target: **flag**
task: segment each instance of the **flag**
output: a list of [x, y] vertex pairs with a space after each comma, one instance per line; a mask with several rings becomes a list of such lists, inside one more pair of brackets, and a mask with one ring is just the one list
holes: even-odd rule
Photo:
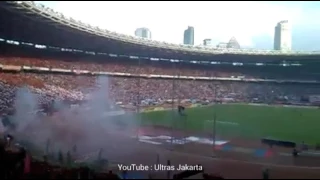
[[50, 146], [51, 142], [50, 139], [47, 139], [46, 144], [45, 154], [48, 155], [49, 153]]
[[77, 146], [75, 144], [72, 149], [73, 153], [76, 153], [77, 151]]
[[98, 160], [101, 160], [102, 156], [103, 150], [104, 149], [100, 148], [98, 154]]

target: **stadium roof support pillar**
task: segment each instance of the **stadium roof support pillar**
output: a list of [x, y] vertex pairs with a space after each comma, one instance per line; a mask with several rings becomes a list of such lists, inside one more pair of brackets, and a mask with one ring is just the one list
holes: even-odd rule
[[[213, 151], [212, 149], [213, 153], [213, 157], [215, 154], [215, 144], [217, 127], [216, 126], [217, 117], [216, 110], [214, 110], [213, 113], [213, 133], [212, 131], [213, 135], [212, 133], [213, 149], [212, 147]], [[217, 94], [218, 88], [217, 90], [218, 86], [217, 84], [214, 80], [213, 83], [213, 88], [212, 86], [214, 93], [213, 91], [214, 95], [214, 105], [216, 105], [217, 99]]]
[[[187, 116], [183, 116], [182, 118], [180, 113], [177, 113], [178, 109], [178, 108], [181, 104], [180, 85], [180, 77], [181, 73], [180, 69], [181, 63], [180, 61], [176, 62], [173, 62], [172, 65], [174, 72], [176, 72], [173, 79], [172, 80], [172, 87], [171, 106], [172, 110], [171, 127], [171, 147], [173, 147], [174, 136], [174, 132], [177, 128], [177, 123], [181, 124], [182, 122], [185, 128], [186, 126], [186, 120]], [[185, 138], [185, 137], [183, 139], [185, 144], [186, 139]], [[179, 118], [176, 117], [179, 116]], [[180, 119], [184, 118], [183, 119], [183, 120]], [[172, 149], [174, 148], [169, 148]]]
[[141, 60], [139, 57], [138, 64], [138, 74], [139, 76], [137, 78], [137, 87], [136, 104], [136, 112], [138, 115], [138, 122], [137, 139], [139, 139], [139, 133], [141, 126], [142, 121], [141, 118], [140, 111], [141, 111], [140, 107], [141, 101], [140, 97], [141, 83], [141, 76], [140, 78], [141, 70]]
[[[171, 142], [170, 144], [171, 148], [169, 149], [173, 150], [174, 133], [173, 132], [175, 128], [175, 97], [176, 93], [175, 95], [176, 85], [176, 78], [173, 78], [172, 80], [172, 84], [171, 101], [171, 106], [172, 110], [171, 119]], [[176, 71], [176, 63], [174, 62], [172, 62], [173, 70]]]

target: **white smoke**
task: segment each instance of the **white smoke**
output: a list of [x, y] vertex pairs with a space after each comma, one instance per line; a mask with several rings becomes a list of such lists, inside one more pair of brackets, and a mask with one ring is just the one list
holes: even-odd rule
[[38, 97], [34, 94], [31, 92], [29, 88], [25, 86], [26, 87], [19, 88], [17, 89], [15, 102], [14, 100], [15, 113], [12, 119], [13, 123], [17, 125], [15, 129], [19, 132], [24, 130], [30, 123], [34, 123], [36, 119], [35, 112], [37, 111], [38, 107]]
[[1, 134], [5, 133], [6, 129], [1, 121], [3, 120], [0, 118], [0, 134]]
[[105, 149], [103, 155], [107, 158], [111, 157], [116, 158], [126, 154], [136, 152], [133, 141], [130, 137], [136, 130], [137, 124], [133, 115], [127, 114], [119, 116], [110, 116], [116, 112], [124, 112], [121, 108], [116, 106], [114, 102], [109, 96], [109, 82], [107, 77], [98, 77], [96, 83], [96, 89], [90, 93], [89, 98], [86, 102], [78, 106], [71, 108], [61, 102], [55, 102], [54, 107], [59, 111], [49, 116], [32, 113], [36, 111], [38, 107], [38, 97], [25, 87], [18, 90], [16, 95], [15, 106], [15, 113], [13, 117], [13, 121], [17, 126], [15, 134], [19, 138], [29, 141], [33, 143], [40, 148], [45, 149], [49, 139], [50, 141], [50, 152], [60, 149], [65, 152], [72, 149], [73, 146], [76, 145], [79, 153], [89, 153], [101, 148]]

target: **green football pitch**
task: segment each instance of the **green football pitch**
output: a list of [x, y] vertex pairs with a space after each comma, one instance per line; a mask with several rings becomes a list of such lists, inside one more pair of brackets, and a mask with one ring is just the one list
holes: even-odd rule
[[186, 117], [183, 117], [178, 114], [176, 110], [158, 111], [142, 113], [140, 119], [142, 125], [156, 125], [160, 126], [173, 127], [176, 129], [203, 132], [213, 132], [215, 121], [216, 129], [216, 135], [221, 136], [230, 136], [256, 139], [265, 137], [284, 140], [299, 142], [303, 141], [310, 144], [320, 143], [320, 109], [313, 108], [297, 107], [264, 106], [245, 105], [236, 104], [221, 104], [217, 105], [204, 107], [190, 108], [185, 110]]

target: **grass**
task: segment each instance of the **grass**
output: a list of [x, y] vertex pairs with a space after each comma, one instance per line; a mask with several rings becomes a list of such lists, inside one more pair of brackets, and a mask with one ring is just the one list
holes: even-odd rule
[[[156, 125], [172, 127], [173, 126], [178, 129], [184, 129], [198, 131], [198, 132], [213, 131], [213, 121], [215, 113], [216, 115], [216, 129], [217, 135], [232, 136], [237, 136], [247, 138], [258, 138], [267, 137], [284, 140], [288, 140], [298, 142], [304, 141], [311, 144], [320, 143], [320, 110], [318, 109], [292, 107], [266, 106], [238, 105], [240, 104], [227, 104], [223, 105], [216, 105], [208, 107], [189, 108], [184, 112], [187, 114], [187, 118], [180, 117], [176, 111], [160, 111], [145, 113], [141, 113], [141, 121], [143, 125]], [[226, 123], [231, 122], [238, 125], [231, 125]]]

